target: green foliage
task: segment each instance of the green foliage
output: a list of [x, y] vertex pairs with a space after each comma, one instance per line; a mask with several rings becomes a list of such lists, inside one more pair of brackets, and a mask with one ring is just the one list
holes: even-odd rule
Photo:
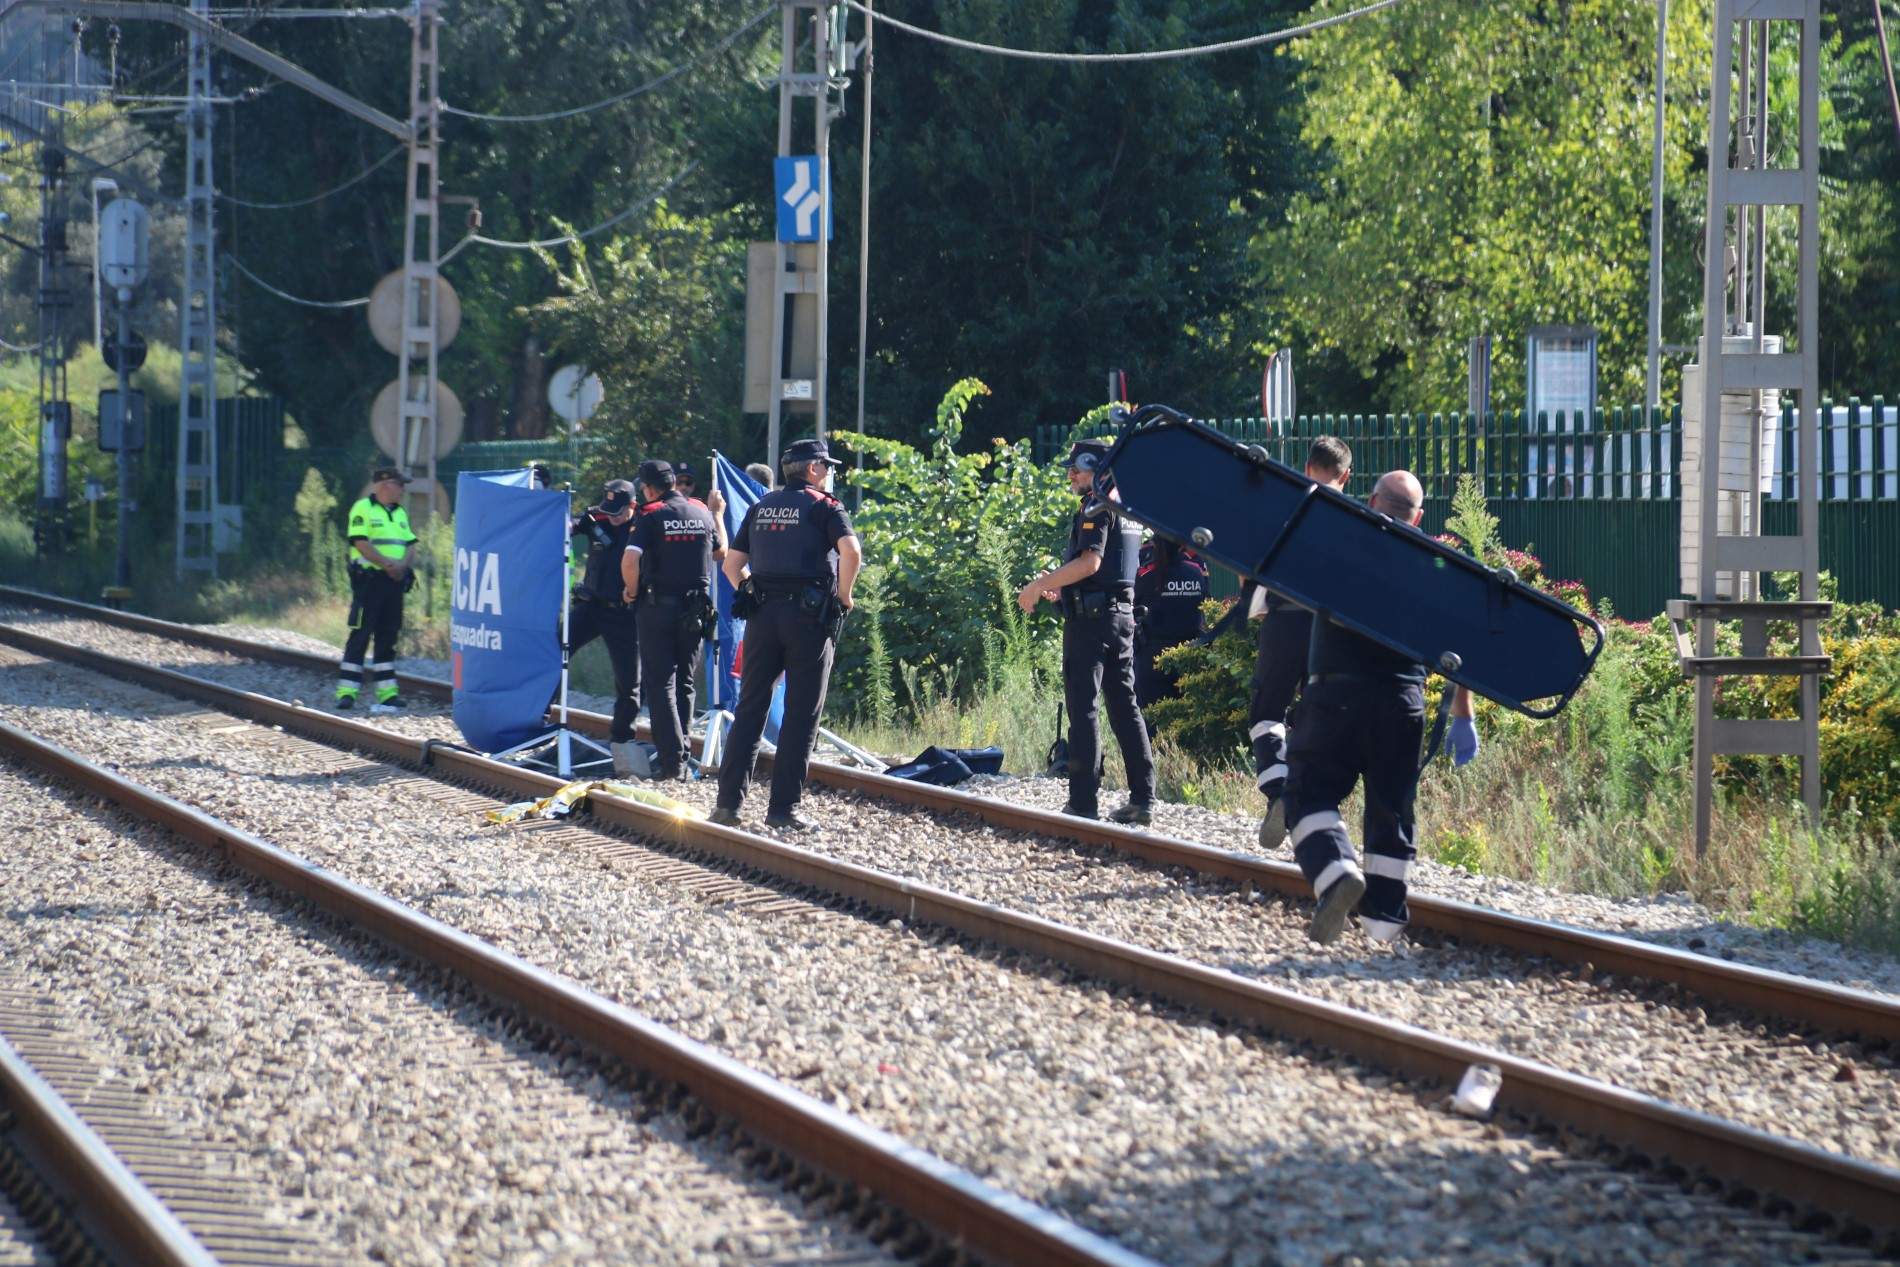
[[1447, 530], [1462, 539], [1463, 546], [1474, 558], [1494, 566], [1502, 550], [1497, 516], [1491, 513], [1481, 484], [1471, 473], [1461, 473], [1452, 500], [1451, 513], [1445, 523]]
[[[1216, 766], [1240, 765], [1246, 761], [1250, 682], [1256, 653], [1254, 624], [1247, 622], [1203, 648], [1184, 644], [1164, 652], [1159, 659], [1160, 668], [1179, 674], [1179, 696], [1157, 701], [1144, 712], [1159, 736], [1197, 761]], [[1210, 600], [1202, 605], [1209, 627], [1223, 615], [1230, 603]]]
[[1489, 860], [1489, 849], [1483, 827], [1478, 824], [1472, 824], [1463, 829], [1451, 829], [1441, 832], [1431, 842], [1428, 849], [1429, 856], [1444, 865], [1460, 867], [1472, 874], [1483, 873]]
[[[1045, 608], [1025, 618], [1012, 603], [1016, 589], [1028, 576], [1055, 561], [1065, 520], [1075, 503], [1060, 469], [1035, 465], [1026, 442], [996, 442], [974, 454], [957, 452], [967, 409], [989, 390], [978, 380], [957, 382], [938, 406], [927, 450], [897, 440], [834, 431], [832, 444], [862, 453], [867, 466], [849, 477], [865, 493], [862, 507], [853, 517], [868, 562], [879, 567], [883, 611], [878, 628], [904, 691], [900, 703], [917, 710], [935, 698], [966, 699], [985, 684], [995, 689], [1009, 665], [1048, 677], [1054, 670], [1054, 616]], [[864, 708], [873, 694], [861, 643], [847, 635], [836, 687], [850, 706]]]
[[562, 292], [529, 310], [563, 357], [587, 366], [612, 385], [600, 410], [587, 424], [588, 434], [599, 442], [590, 452], [582, 485], [627, 474], [645, 457], [702, 458], [713, 448], [742, 451], [747, 433], [729, 422], [739, 416], [745, 248], [741, 222], [730, 213], [688, 219], [661, 205], [639, 222], [634, 234], [610, 239], [597, 248], [571, 247], [564, 269], [545, 254]]

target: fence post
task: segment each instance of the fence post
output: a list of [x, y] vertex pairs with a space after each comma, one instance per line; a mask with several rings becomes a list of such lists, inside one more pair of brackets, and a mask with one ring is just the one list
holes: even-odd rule
[[1886, 408], [1883, 396], [1877, 395], [1871, 399], [1873, 427], [1873, 449], [1876, 486], [1876, 500], [1891, 500], [1894, 496], [1894, 482], [1891, 478], [1890, 463], [1894, 455], [1888, 451], [1887, 438]]

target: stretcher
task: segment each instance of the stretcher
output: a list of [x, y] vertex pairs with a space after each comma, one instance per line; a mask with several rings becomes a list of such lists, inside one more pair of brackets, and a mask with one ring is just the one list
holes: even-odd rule
[[1136, 410], [1097, 473], [1098, 497], [1112, 487], [1120, 499], [1111, 509], [1296, 603], [1399, 652], [1496, 703], [1533, 717], [1554, 717], [1578, 690], [1600, 653], [1604, 634], [1596, 619], [1524, 584], [1508, 569], [1493, 570], [1464, 553], [1305, 477], [1303, 473], [1162, 405]]

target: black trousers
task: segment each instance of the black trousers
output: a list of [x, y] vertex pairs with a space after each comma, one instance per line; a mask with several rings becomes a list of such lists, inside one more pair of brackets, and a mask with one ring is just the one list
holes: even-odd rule
[[1414, 855], [1414, 805], [1425, 720], [1422, 685], [1385, 676], [1322, 678], [1308, 683], [1301, 701], [1301, 722], [1290, 746], [1290, 773], [1285, 792], [1286, 819], [1299, 867], [1320, 894], [1343, 872], [1358, 866], [1338, 809], [1363, 777], [1365, 789], [1362, 828], [1366, 889], [1358, 911], [1366, 933], [1384, 941], [1396, 936], [1410, 917], [1406, 906], [1407, 878]]
[[1313, 614], [1299, 607], [1270, 608], [1260, 622], [1249, 710], [1250, 736], [1258, 789], [1270, 798], [1279, 796], [1287, 779], [1287, 723], [1293, 696], [1306, 675]]
[[783, 671], [786, 681], [784, 708], [773, 767], [768, 813], [789, 813], [799, 803], [832, 666], [834, 645], [827, 628], [816, 615], [801, 611], [798, 601], [774, 595], [747, 622], [743, 643], [743, 666], [739, 700], [721, 761], [717, 805], [736, 810], [744, 799], [777, 677]]
[[640, 697], [641, 667], [636, 621], [633, 609], [623, 605], [610, 605], [593, 600], [574, 599], [570, 608], [568, 650], [570, 657], [598, 636], [605, 645], [611, 662], [615, 685], [610, 736], [612, 743], [628, 742], [634, 738]]
[[688, 608], [674, 596], [648, 595], [636, 607], [641, 677], [647, 698], [653, 741], [658, 751], [657, 766], [661, 778], [675, 777], [682, 766], [685, 740], [694, 714], [695, 680], [703, 645], [698, 626], [682, 631], [681, 622]]
[[[404, 585], [380, 570], [350, 566], [352, 601], [348, 618], [349, 630], [339, 667], [338, 695], [355, 693], [358, 677], [374, 699], [380, 699], [393, 692], [396, 647], [403, 619]], [[374, 639], [374, 660], [365, 665], [363, 657]]]
[[1110, 725], [1122, 750], [1131, 800], [1144, 805], [1153, 801], [1156, 781], [1148, 735], [1135, 694], [1132, 610], [1123, 606], [1100, 617], [1066, 616], [1063, 632], [1063, 668], [1065, 699], [1070, 719], [1069, 750], [1069, 805], [1081, 810], [1096, 809], [1101, 759], [1098, 699], [1105, 696]]

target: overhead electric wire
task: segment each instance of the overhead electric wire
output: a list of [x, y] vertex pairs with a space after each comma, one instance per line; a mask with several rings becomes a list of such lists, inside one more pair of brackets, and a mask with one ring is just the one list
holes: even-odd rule
[[369, 296], [341, 301], [323, 301], [307, 299], [288, 293], [265, 281], [254, 273], [235, 255], [226, 252], [221, 256], [253, 283], [262, 289], [288, 302], [301, 306], [323, 309], [346, 309], [367, 305], [370, 301]]
[[662, 197], [698, 169], [701, 163], [696, 160], [666, 183], [634, 205], [587, 229], [578, 232], [540, 240], [515, 241], [494, 239], [473, 233], [467, 234], [439, 259], [439, 264], [445, 264], [469, 245], [475, 244], [510, 250], [536, 250], [578, 242], [592, 237], [624, 221], [643, 210]]
[[238, 207], [256, 210], [276, 210], [291, 209], [308, 206], [342, 192], [359, 184], [395, 157], [406, 152], [407, 146], [399, 143], [356, 175], [334, 187], [305, 198], [284, 202], [262, 202], [243, 199], [231, 194], [220, 192], [216, 196]]
[[507, 115], [467, 111], [445, 103], [438, 105], [442, 113], [478, 121], [513, 124], [544, 123], [577, 116], [623, 102], [666, 85], [729, 47], [781, 7], [776, 2], [760, 10], [740, 26], [694, 58], [656, 78], [624, 92], [583, 106], [537, 114]]
[[873, 10], [859, 0], [842, 1], [871, 21], [880, 22], [915, 36], [965, 50], [1024, 60], [1078, 63], [1138, 63], [1195, 57], [1270, 45], [1309, 35], [1329, 27], [1394, 6], [1402, 0], [1380, 0], [1349, 11], [1282, 30], [1219, 43], [1178, 49], [1114, 53], [1065, 53], [1020, 49], [982, 43], [919, 27]]
[[22, 346], [13, 344], [0, 338], [0, 348], [14, 353], [27, 354], [38, 351], [44, 342], [44, 338], [30, 345]]

